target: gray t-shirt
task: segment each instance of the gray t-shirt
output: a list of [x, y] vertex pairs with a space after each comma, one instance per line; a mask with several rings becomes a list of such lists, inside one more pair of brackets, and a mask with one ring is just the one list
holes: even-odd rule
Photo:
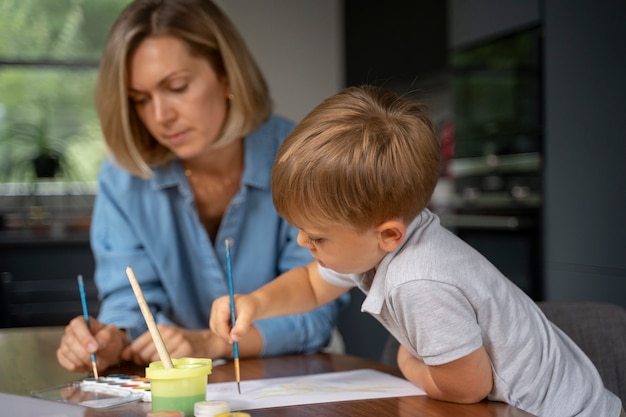
[[484, 344], [492, 364], [494, 385], [488, 399], [507, 403], [538, 416], [610, 416], [620, 416], [621, 400], [605, 388], [595, 367], [574, 342], [546, 318], [534, 302], [480, 254], [456, 236], [440, 225], [438, 217], [425, 209], [408, 227], [406, 240], [397, 250], [387, 255], [376, 270], [363, 274], [345, 275], [320, 267], [321, 276], [331, 284], [342, 286], [357, 286], [367, 295], [361, 310], [369, 313], [381, 322], [405, 348], [428, 365], [444, 364], [468, 355]]

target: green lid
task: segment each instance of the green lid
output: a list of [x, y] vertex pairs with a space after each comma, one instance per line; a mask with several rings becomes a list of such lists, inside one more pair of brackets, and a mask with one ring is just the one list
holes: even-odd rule
[[150, 379], [176, 379], [210, 375], [212, 368], [212, 360], [207, 358], [175, 358], [171, 360], [175, 368], [166, 368], [161, 361], [152, 362], [146, 369], [146, 377]]

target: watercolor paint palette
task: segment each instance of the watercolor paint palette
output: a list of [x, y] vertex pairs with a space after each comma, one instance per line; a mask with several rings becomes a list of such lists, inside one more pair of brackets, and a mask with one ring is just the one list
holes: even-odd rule
[[126, 396], [129, 392], [133, 395], [137, 395], [141, 394], [141, 400], [145, 402], [151, 402], [151, 388], [149, 378], [123, 374], [111, 374], [111, 375], [99, 377], [98, 379], [91, 378], [87, 378], [81, 381], [81, 389], [84, 391], [102, 393], [117, 394], [121, 396]]
[[136, 401], [151, 402], [150, 382], [146, 378], [121, 374], [116, 374], [103, 377], [97, 379], [89, 378], [44, 390], [38, 391], [32, 391], [31, 395], [38, 398], [79, 405], [92, 408], [107, 408]]

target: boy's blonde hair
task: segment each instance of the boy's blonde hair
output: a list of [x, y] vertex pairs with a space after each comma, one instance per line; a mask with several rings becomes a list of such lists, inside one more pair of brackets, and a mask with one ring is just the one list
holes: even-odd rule
[[303, 221], [315, 225], [344, 224], [362, 230], [392, 219], [399, 219], [408, 224], [429, 202], [440, 173], [440, 148], [433, 125], [424, 106], [412, 100], [400, 97], [395, 93], [370, 86], [350, 87], [325, 100], [306, 116], [286, 139], [279, 150], [272, 172], [272, 189], [274, 203], [279, 214], [289, 221]]
[[223, 146], [250, 133], [268, 118], [273, 108], [266, 81], [239, 33], [227, 16], [210, 0], [135, 0], [122, 13], [112, 28], [103, 52], [96, 92], [96, 103], [104, 136], [109, 149], [118, 164], [130, 172], [143, 177], [151, 177], [151, 168], [162, 164], [175, 157], [173, 153], [156, 141], [141, 122], [128, 98], [128, 59], [145, 38], [157, 36], [173, 36], [185, 42], [192, 55], [206, 58], [218, 76], [227, 78], [231, 94], [235, 97], [230, 102], [229, 111], [216, 146]]

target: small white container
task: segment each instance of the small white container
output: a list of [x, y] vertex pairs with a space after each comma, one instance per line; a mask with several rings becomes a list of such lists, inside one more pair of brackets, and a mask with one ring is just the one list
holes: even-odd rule
[[230, 412], [226, 413], [223, 413], [215, 415], [215, 417], [251, 417], [251, 415], [247, 413], [243, 412]]
[[146, 417], [184, 417], [184, 412], [180, 411], [170, 410], [165, 410], [161, 411], [156, 411], [147, 413]]
[[228, 413], [230, 412], [230, 406], [228, 402], [222, 401], [213, 400], [209, 401], [196, 402], [194, 405], [194, 413], [195, 417], [213, 417], [219, 414]]

